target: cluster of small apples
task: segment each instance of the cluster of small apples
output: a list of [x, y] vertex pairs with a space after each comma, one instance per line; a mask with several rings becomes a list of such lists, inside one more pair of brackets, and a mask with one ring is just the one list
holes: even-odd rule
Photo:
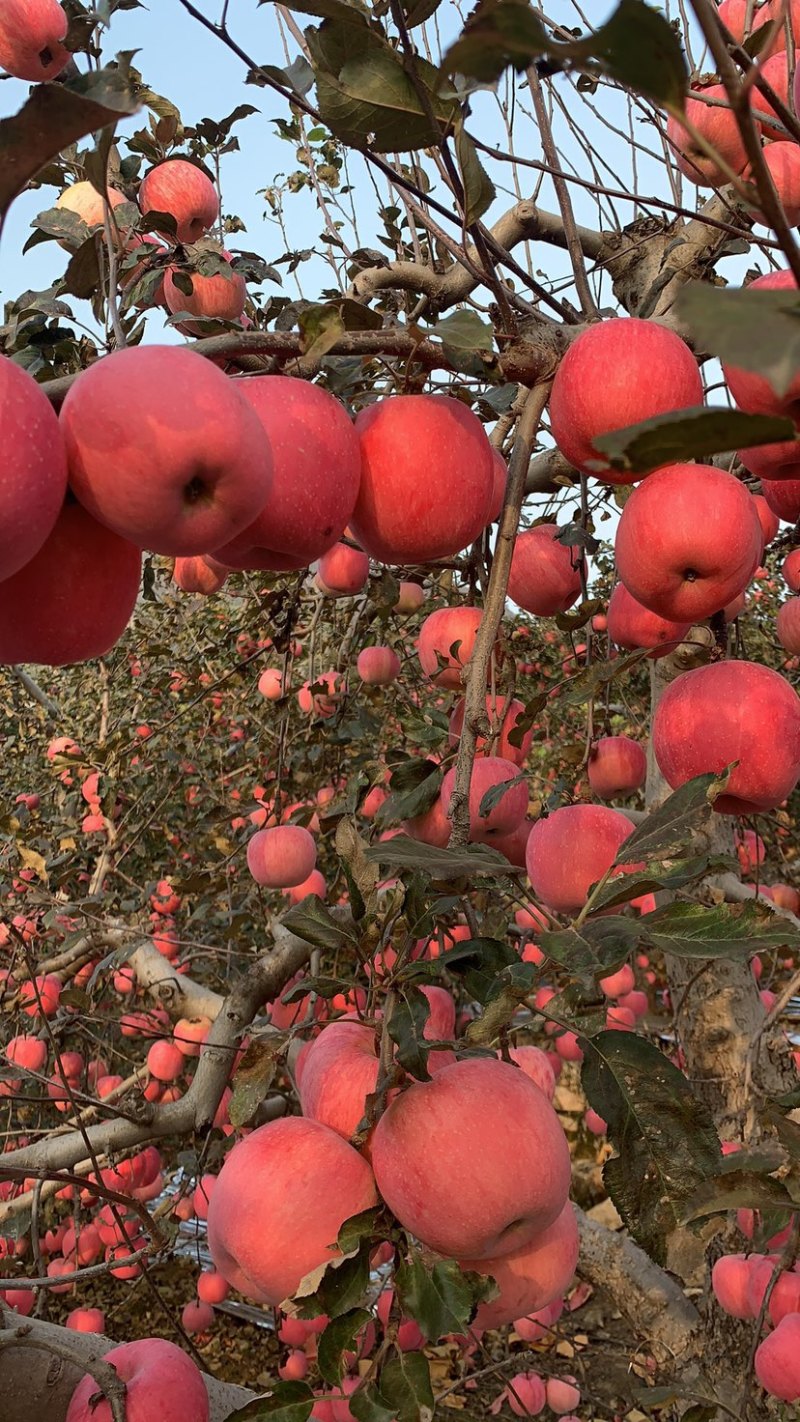
[[[681, 172], [692, 184], [719, 187], [738, 177], [752, 182], [752, 168], [723, 83], [698, 84], [686, 104], [686, 115], [694, 134], [675, 117], [668, 119], [667, 136]], [[755, 87], [749, 90], [749, 100], [763, 143], [763, 157], [791, 227], [800, 222], [800, 148], [783, 126], [772, 104]], [[769, 0], [756, 11], [746, 0], [723, 0], [717, 15], [738, 45], [763, 25], [782, 18], [787, 8], [783, 0]], [[768, 49], [759, 53], [761, 75], [784, 105], [791, 108], [790, 75], [796, 73], [797, 55], [787, 52], [785, 24], [780, 23]], [[791, 0], [792, 29], [796, 44], [800, 22], [800, 4]], [[767, 221], [754, 201], [753, 208], [756, 221]], [[794, 108], [800, 93], [800, 81], [794, 80]], [[751, 9], [751, 27], [747, 29], [747, 9]]]

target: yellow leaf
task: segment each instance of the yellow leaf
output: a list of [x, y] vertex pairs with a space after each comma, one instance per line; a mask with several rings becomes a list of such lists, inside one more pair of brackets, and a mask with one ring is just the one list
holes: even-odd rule
[[46, 884], [48, 881], [48, 876], [46, 868], [46, 862], [43, 856], [28, 848], [18, 842], [17, 845], [18, 852], [24, 866], [27, 868], [33, 869], [37, 876]]

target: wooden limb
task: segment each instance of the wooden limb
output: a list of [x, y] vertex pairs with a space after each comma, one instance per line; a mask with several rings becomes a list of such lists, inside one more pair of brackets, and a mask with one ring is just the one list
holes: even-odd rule
[[37, 703], [43, 707], [51, 717], [58, 719], [61, 715], [60, 708], [38, 685], [30, 675], [20, 665], [12, 665], [8, 669]]

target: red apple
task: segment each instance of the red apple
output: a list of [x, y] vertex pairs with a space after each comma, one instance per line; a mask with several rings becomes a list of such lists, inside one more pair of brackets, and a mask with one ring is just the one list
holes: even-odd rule
[[608, 800], [632, 794], [644, 784], [647, 772], [647, 760], [645, 751], [639, 743], [626, 736], [611, 736], [602, 738], [592, 746], [587, 767], [588, 780], [593, 793], [601, 799]]
[[356, 1021], [342, 1020], [331, 1023], [311, 1042], [303, 1060], [302, 1075], [298, 1083], [302, 1114], [323, 1124], [348, 1140], [354, 1134], [366, 1112], [366, 1097], [375, 1090], [379, 1072], [375, 1030]]
[[650, 649], [650, 658], [654, 660], [667, 654], [683, 641], [691, 626], [690, 622], [674, 622], [660, 617], [645, 607], [633, 597], [623, 583], [619, 582], [614, 587], [608, 607], [608, 633], [611, 641], [625, 650]]
[[524, 1246], [496, 1259], [459, 1259], [461, 1268], [493, 1277], [500, 1291], [495, 1299], [480, 1304], [472, 1327], [476, 1329], [495, 1329], [540, 1310], [564, 1295], [573, 1279], [578, 1257], [578, 1229], [573, 1205], [568, 1201], [553, 1223]]
[[[79, 181], [64, 189], [56, 201], [55, 205], [57, 209], [73, 212], [91, 229], [104, 226], [105, 218], [105, 210], [102, 196], [90, 181]], [[127, 200], [124, 194], [118, 190], [108, 187], [106, 190], [107, 202], [112, 209], [123, 205]]]
[[361, 465], [358, 438], [351, 421], [340, 403], [321, 387], [290, 376], [260, 376], [234, 382], [259, 419], [272, 450], [274, 469], [273, 484], [254, 522], [217, 552], [220, 560], [233, 567], [275, 569], [306, 567], [335, 545], [341, 537], [353, 511], [361, 479]]
[[176, 558], [173, 570], [173, 580], [183, 592], [210, 595], [220, 590], [226, 582], [229, 570], [209, 556], [199, 556]]
[[593, 445], [597, 437], [674, 410], [703, 405], [703, 387], [695, 358], [684, 342], [673, 332], [650, 321], [629, 317], [609, 319], [587, 327], [571, 344], [556, 373], [549, 405], [552, 433], [563, 455], [576, 468], [612, 484], [629, 484], [639, 476], [611, 471], [608, 458]]
[[[189, 1422], [209, 1422], [209, 1403], [203, 1376], [192, 1360], [176, 1345], [160, 1338], [145, 1338], [112, 1349], [104, 1355], [104, 1361], [112, 1365], [126, 1384], [125, 1412], [128, 1422]], [[112, 1414], [106, 1398], [95, 1404], [99, 1390], [96, 1380], [87, 1374], [74, 1391], [66, 1415], [66, 1422], [111, 1422]]]
[[154, 212], [171, 215], [176, 221], [176, 241], [184, 244], [197, 242], [215, 223], [219, 214], [219, 201], [216, 188], [204, 171], [197, 165], [184, 159], [170, 159], [149, 171], [142, 180], [138, 197], [139, 207], [144, 215]]
[[[16, 573], [35, 557], [53, 530], [64, 502], [67, 484], [67, 461], [62, 435], [53, 407], [35, 380], [20, 366], [7, 357], [0, 355], [0, 406], [3, 434], [3, 475], [0, 484], [0, 582]], [[0, 16], [0, 35], [3, 22]]]
[[432, 681], [434, 685], [446, 689], [459, 689], [462, 684], [462, 672], [472, 655], [478, 630], [483, 616], [482, 609], [469, 606], [440, 608], [429, 615], [421, 625], [418, 642], [418, 656], [423, 671]]
[[752, 495], [755, 504], [762, 530], [762, 559], [764, 551], [777, 535], [780, 521], [777, 516], [770, 508], [762, 494]]
[[[528, 806], [528, 783], [519, 780], [519, 769], [514, 763], [497, 756], [482, 756], [474, 761], [469, 791], [470, 840], [491, 843], [495, 836], [512, 835], [526, 817]], [[449, 818], [449, 811], [455, 786], [456, 768], [452, 767], [444, 777], [441, 789], [441, 799], [445, 815]], [[511, 787], [484, 813], [480, 812], [484, 795], [508, 782]]]
[[379, 1191], [402, 1225], [430, 1248], [450, 1258], [490, 1259], [523, 1247], [554, 1222], [565, 1206], [570, 1180], [569, 1152], [561, 1125], [545, 1095], [517, 1068], [493, 1059], [463, 1059], [437, 1072], [428, 1083], [415, 1082], [391, 1103], [378, 1122], [372, 1137], [371, 1156]]
[[354, 596], [365, 588], [369, 575], [369, 559], [362, 551], [343, 543], [337, 543], [320, 558], [315, 581], [320, 591], [333, 596]]
[[790, 590], [794, 592], [800, 592], [800, 548], [796, 548], [791, 551], [784, 560], [782, 567], [782, 574]]
[[779, 641], [784, 650], [794, 655], [800, 653], [800, 597], [795, 597], [788, 600], [779, 608], [776, 620], [776, 630]]
[[305, 1276], [340, 1255], [335, 1242], [344, 1221], [378, 1203], [373, 1174], [366, 1160], [335, 1132], [314, 1121], [291, 1116], [258, 1128], [236, 1144], [225, 1160], [208, 1209], [208, 1242], [215, 1267], [231, 1285], [250, 1298], [276, 1305], [294, 1294]]
[[780, 479], [772, 481], [762, 478], [762, 492], [769, 507], [782, 521], [795, 524], [800, 516], [800, 479]]
[[391, 684], [399, 676], [401, 667], [400, 660], [395, 651], [390, 646], [377, 646], [364, 647], [357, 657], [357, 674], [365, 684], [382, 686]]
[[677, 621], [701, 621], [721, 609], [744, 589], [758, 565], [762, 544], [761, 526], [750, 493], [734, 476], [713, 466], [677, 464], [658, 470], [634, 490], [624, 506], [615, 541], [615, 557], [620, 578], [634, 598], [661, 617]]
[[408, 581], [400, 581], [399, 586], [399, 596], [393, 610], [399, 614], [409, 614], [415, 612], [425, 602], [425, 591], [419, 584]]
[[775, 810], [791, 792], [800, 776], [800, 700], [791, 685], [777, 672], [756, 663], [726, 660], [684, 673], [668, 686], [655, 711], [652, 726], [653, 747], [660, 769], [673, 789], [702, 773], [719, 772], [736, 760], [726, 792], [713, 803], [719, 813], [749, 814]]
[[[711, 145], [732, 171], [740, 174], [747, 163], [747, 154], [724, 85], [713, 84], [691, 92], [685, 103], [686, 117]], [[678, 118], [670, 116], [667, 126], [667, 139], [676, 155], [677, 165], [683, 175], [693, 184], [720, 187], [730, 181], [728, 174], [696, 141]], [[703, 98], [691, 96], [701, 93], [714, 103], [706, 103]]]
[[0, 67], [14, 77], [36, 83], [55, 78], [65, 67], [72, 57], [63, 44], [68, 28], [67, 15], [57, 0], [4, 0], [0, 12]]
[[[789, 226], [797, 226], [800, 221], [800, 149], [795, 141], [775, 141], [767, 144], [762, 151], [762, 158], [769, 172], [781, 203]], [[755, 204], [753, 210], [757, 221], [769, 226], [770, 224], [762, 210]], [[745, 181], [754, 182], [752, 169], [748, 166], [743, 175]]]
[[[512, 744], [510, 738], [525, 710], [524, 703], [514, 698], [508, 704], [505, 696], [493, 696], [487, 693], [486, 700], [486, 712], [496, 738], [493, 745], [496, 754], [518, 766], [523, 764], [532, 742], [534, 729], [530, 728], [521, 735], [519, 745]], [[450, 715], [448, 740], [451, 747], [457, 746], [463, 729], [465, 702], [461, 698]], [[483, 753], [487, 745], [486, 738], [479, 736], [476, 743], [477, 754]]]
[[541, 524], [518, 535], [513, 553], [508, 585], [508, 597], [529, 613], [540, 616], [552, 616], [571, 607], [581, 594], [581, 568], [585, 569], [585, 560], [578, 549], [564, 545], [557, 541], [560, 530], [555, 524]]
[[769, 1394], [785, 1402], [796, 1402], [800, 1397], [800, 1313], [787, 1315], [761, 1343], [756, 1350], [754, 1363], [757, 1380]]
[[535, 895], [548, 907], [559, 913], [570, 914], [577, 912], [585, 905], [591, 885], [599, 881], [615, 862], [618, 850], [634, 829], [631, 821], [622, 813], [604, 806], [578, 804], [557, 809], [546, 818], [537, 821], [530, 834], [526, 858], [528, 875]]
[[[176, 283], [174, 274], [177, 268], [170, 267], [164, 273], [164, 299], [169, 312], [173, 315], [185, 312], [202, 319], [214, 319], [237, 323], [243, 314], [247, 293], [245, 281], [241, 274], [231, 269], [230, 274], [220, 270], [210, 275], [203, 275], [196, 270], [182, 273], [191, 281], [191, 293], [184, 292]], [[188, 334], [202, 335], [202, 327], [191, 321], [180, 327]], [[232, 259], [226, 252], [223, 256], [229, 267]]]
[[314, 839], [307, 829], [297, 825], [288, 824], [260, 830], [249, 840], [247, 848], [247, 862], [250, 872], [257, 884], [269, 888], [293, 888], [307, 880], [316, 867], [317, 852]]
[[141, 555], [139, 549], [93, 519], [79, 504], [67, 502], [46, 542], [26, 566], [0, 584], [0, 663], [37, 663], [60, 666], [104, 656], [120, 638], [134, 610], [141, 578]]
[[351, 523], [354, 534], [370, 556], [384, 562], [399, 564], [424, 563], [456, 554], [473, 542], [489, 522], [493, 505], [494, 469], [492, 450], [480, 420], [463, 403], [446, 395], [397, 395], [374, 403], [359, 413], [355, 422], [362, 454], [362, 483]]

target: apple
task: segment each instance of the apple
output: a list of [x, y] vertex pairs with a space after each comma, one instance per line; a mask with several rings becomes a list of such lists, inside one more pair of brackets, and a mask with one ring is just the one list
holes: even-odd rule
[[[800, 424], [800, 374], [794, 376], [785, 392], [779, 397], [766, 377], [752, 371], [723, 362], [723, 372], [730, 392], [738, 407], [749, 413], [784, 414], [796, 419]], [[782, 291], [795, 293], [798, 287], [793, 274], [790, 270], [780, 270], [758, 277], [748, 285], [747, 290]], [[744, 450], [743, 455], [753, 453]]]
[[[791, 18], [792, 26], [792, 33], [796, 43], [800, 33], [800, 0], [789, 0], [788, 5], [785, 0], [766, 0], [766, 4], [757, 14], [758, 24], [766, 23], [779, 17], [785, 21], [788, 12]], [[771, 46], [771, 54], [776, 55], [786, 51], [787, 45], [786, 27], [783, 23], [779, 28]], [[744, 4], [746, 0], [739, 0], [739, 3]], [[730, 4], [733, 0], [726, 0]]]
[[329, 1023], [311, 1043], [303, 1060], [302, 1075], [298, 1083], [301, 1107], [304, 1116], [323, 1124], [347, 1139], [354, 1135], [366, 1112], [366, 1097], [375, 1091], [379, 1073], [379, 1066], [374, 1028], [349, 1019]]
[[214, 1270], [205, 1270], [200, 1273], [197, 1282], [197, 1291], [199, 1299], [204, 1303], [213, 1304], [219, 1304], [225, 1301], [229, 1293], [229, 1286], [222, 1276]]
[[645, 607], [634, 598], [622, 582], [618, 582], [614, 588], [608, 605], [607, 628], [610, 640], [624, 650], [651, 649], [648, 656], [653, 660], [667, 654], [683, 641], [691, 626], [691, 622], [676, 622], [660, 617]]
[[404, 822], [402, 831], [417, 841], [437, 847], [447, 847], [452, 831], [452, 825], [447, 817], [443, 802], [440, 794], [428, 810]]
[[184, 159], [170, 159], [147, 172], [141, 183], [138, 198], [140, 210], [145, 216], [152, 212], [171, 215], [176, 221], [175, 239], [182, 244], [198, 242], [215, 223], [219, 214], [219, 200], [216, 188], [202, 168]]
[[269, 1122], [239, 1141], [225, 1159], [208, 1210], [208, 1244], [215, 1267], [229, 1283], [247, 1297], [276, 1305], [293, 1295], [306, 1275], [340, 1256], [335, 1242], [343, 1222], [379, 1203], [372, 1171], [365, 1159], [334, 1131], [315, 1121], [294, 1117]]
[[[763, 160], [769, 172], [781, 203], [789, 226], [797, 226], [800, 221], [800, 148], [795, 141], [778, 141], [768, 143], [762, 150]], [[753, 210], [757, 221], [763, 224], [770, 225], [760, 206], [753, 204]], [[743, 175], [746, 181], [754, 183], [752, 169], [748, 166]]]
[[369, 559], [362, 551], [343, 543], [337, 543], [320, 558], [315, 583], [322, 593], [334, 596], [354, 596], [366, 587], [369, 576]]
[[585, 560], [577, 548], [558, 543], [559, 528], [554, 524], [540, 524], [519, 534], [515, 543], [508, 583], [508, 597], [526, 611], [539, 616], [551, 616], [565, 611], [575, 603], [581, 592], [581, 568], [585, 572]]
[[227, 376], [188, 348], [171, 346], [139, 346], [117, 351], [87, 368], [69, 390], [60, 413], [67, 449], [70, 485], [78, 500], [96, 519], [140, 547], [177, 557], [208, 553], [247, 526], [267, 498], [272, 480], [272, 455], [260, 423]]
[[527, 843], [534, 821], [526, 817], [519, 824], [516, 829], [508, 834], [492, 834], [490, 841], [492, 848], [504, 855], [510, 863], [521, 868], [525, 867], [527, 847]]
[[493, 1277], [500, 1291], [497, 1298], [479, 1305], [472, 1327], [476, 1329], [495, 1329], [543, 1309], [564, 1295], [573, 1279], [578, 1257], [578, 1230], [574, 1208], [568, 1200], [554, 1222], [526, 1245], [496, 1259], [459, 1260], [461, 1268]]
[[351, 516], [361, 481], [360, 449], [354, 426], [340, 403], [321, 387], [293, 377], [272, 375], [241, 379], [233, 382], [258, 417], [272, 451], [274, 471], [273, 483], [254, 521], [216, 554], [221, 561], [238, 568], [290, 569], [306, 567], [339, 542]]
[[796, 548], [789, 553], [782, 564], [782, 574], [790, 590], [794, 592], [800, 592], [800, 548]]
[[544, 1381], [539, 1374], [531, 1370], [516, 1374], [511, 1378], [500, 1396], [514, 1415], [526, 1418], [537, 1416], [546, 1406], [546, 1390]]
[[[548, 1407], [558, 1416], [562, 1416], [573, 1411], [573, 1409], [580, 1405], [581, 1393], [573, 1376], [563, 1378], [549, 1377], [546, 1382], [546, 1398]], [[569, 1418], [565, 1418], [565, 1422], [569, 1422]]]
[[229, 570], [209, 556], [204, 557], [197, 555], [192, 557], [176, 558], [173, 570], [173, 580], [182, 591], [189, 593], [198, 593], [204, 595], [210, 595], [219, 591], [225, 584]]
[[[714, 84], [690, 91], [685, 104], [686, 117], [735, 173], [741, 173], [747, 162], [747, 154], [724, 85]], [[697, 185], [720, 187], [729, 182], [728, 174], [697, 143], [678, 118], [670, 116], [667, 125], [667, 140], [675, 154], [678, 168], [689, 181]], [[704, 99], [690, 96], [702, 92]]]
[[571, 915], [585, 906], [591, 885], [599, 881], [613, 865], [619, 849], [634, 829], [632, 822], [621, 812], [603, 806], [576, 804], [558, 809], [534, 824], [529, 838], [526, 858], [528, 874], [534, 895], [555, 912]]
[[269, 888], [293, 888], [307, 880], [316, 867], [317, 853], [315, 841], [307, 829], [297, 825], [287, 824], [259, 830], [249, 841], [247, 847], [247, 862], [249, 871], [257, 884]]
[[[518, 766], [522, 766], [532, 743], [533, 729], [529, 728], [519, 737], [520, 745], [513, 745], [510, 738], [525, 710], [524, 703], [515, 698], [508, 702], [506, 696], [486, 694], [486, 712], [496, 738], [493, 743], [496, 754]], [[450, 746], [454, 748], [458, 745], [463, 727], [466, 701], [462, 698], [457, 703], [450, 717], [448, 739]], [[476, 753], [481, 755], [485, 750], [488, 741], [482, 736], [477, 736]]]
[[800, 1397], [800, 1313], [787, 1315], [756, 1349], [754, 1363], [757, 1380], [769, 1394], [785, 1402], [796, 1402]]
[[[247, 293], [246, 284], [242, 275], [232, 270], [228, 273], [218, 271], [210, 275], [204, 275], [197, 271], [190, 271], [182, 273], [191, 281], [191, 293], [184, 292], [176, 283], [174, 273], [179, 269], [171, 267], [165, 271], [163, 295], [167, 308], [173, 316], [185, 312], [204, 320], [213, 319], [237, 323], [243, 314]], [[186, 334], [202, 335], [202, 327], [193, 322], [188, 322], [180, 327]], [[228, 253], [222, 253], [229, 266], [232, 260]]]
[[494, 464], [492, 450], [480, 420], [460, 401], [447, 395], [397, 395], [375, 402], [358, 414], [355, 424], [362, 452], [361, 487], [351, 521], [352, 532], [369, 555], [383, 562], [396, 564], [425, 563], [457, 554], [477, 538], [491, 518], [494, 490]]
[[647, 772], [647, 756], [641, 745], [629, 737], [621, 735], [604, 737], [592, 745], [587, 766], [587, 775], [591, 789], [600, 799], [607, 800], [632, 794], [644, 784]]
[[534, 1083], [552, 1101], [555, 1089], [555, 1075], [547, 1053], [534, 1045], [523, 1044], [509, 1048], [510, 1058]]
[[375, 645], [363, 648], [357, 657], [357, 673], [362, 682], [368, 685], [384, 686], [393, 683], [400, 674], [401, 666], [400, 659], [391, 647]]
[[728, 30], [732, 37], [738, 44], [742, 44], [748, 31], [746, 25], [748, 0], [722, 0], [717, 12], [718, 19]]
[[762, 559], [764, 551], [777, 535], [780, 521], [777, 516], [770, 508], [762, 494], [754, 494], [752, 496], [761, 525], [763, 542], [762, 549]]
[[800, 653], [800, 597], [795, 597], [784, 602], [778, 611], [776, 622], [776, 630], [779, 641], [784, 650], [794, 655]]
[[[56, 201], [55, 208], [75, 213], [91, 229], [104, 226], [105, 212], [102, 196], [90, 181], [79, 181], [64, 189]], [[124, 194], [116, 189], [107, 186], [106, 191], [107, 202], [112, 209], [125, 204], [127, 200]]]
[[548, 406], [553, 436], [564, 457], [577, 469], [611, 484], [629, 484], [639, 476], [611, 470], [608, 457], [595, 448], [597, 437], [656, 416], [703, 404], [703, 385], [694, 356], [677, 334], [651, 321], [630, 317], [608, 319], [585, 328], [569, 347], [558, 368]]
[[214, 1324], [214, 1311], [211, 1304], [201, 1301], [189, 1301], [184, 1305], [181, 1315], [181, 1323], [186, 1332], [191, 1336], [207, 1332]]
[[72, 56], [62, 43], [67, 34], [68, 18], [60, 3], [55, 0], [4, 0], [0, 12], [0, 67], [13, 77], [35, 83], [53, 79], [65, 68]]
[[[298, 706], [305, 713], [326, 719], [334, 715], [338, 706], [342, 689], [342, 675], [332, 669], [317, 674], [313, 681], [306, 681], [297, 693]], [[312, 691], [312, 687], [321, 687], [326, 689]]]
[[393, 609], [395, 613], [405, 615], [416, 612], [425, 600], [425, 590], [417, 583], [406, 581], [399, 581], [399, 597]]
[[770, 509], [784, 522], [796, 523], [800, 516], [800, 479], [785, 479], [769, 480], [762, 478], [762, 493]]
[[69, 1313], [65, 1321], [65, 1327], [70, 1330], [101, 1335], [105, 1334], [105, 1317], [103, 1311], [98, 1308], [76, 1308]]
[[93, 519], [81, 506], [68, 500], [40, 551], [20, 570], [0, 584], [0, 664], [33, 663], [60, 666], [104, 656], [118, 642], [134, 610], [141, 578], [141, 555], [139, 549]]
[[[791, 108], [791, 101], [789, 93], [789, 67], [784, 38], [783, 44], [760, 65], [761, 75], [786, 106]], [[777, 114], [770, 101], [754, 86], [749, 91], [750, 104], [763, 136], [768, 142], [781, 139], [783, 130], [768, 120], [777, 118]], [[795, 51], [791, 68], [796, 69], [799, 54]], [[795, 32], [795, 42], [799, 32]]]
[[681, 622], [701, 621], [724, 607], [745, 588], [758, 565], [762, 546], [761, 526], [753, 500], [745, 486], [725, 470], [699, 464], [673, 464], [651, 474], [628, 498], [620, 519], [615, 542], [615, 555], [619, 577], [634, 598], [660, 617]]
[[486, 1259], [520, 1250], [557, 1219], [567, 1201], [570, 1179], [569, 1149], [558, 1117], [540, 1089], [518, 1068], [492, 1058], [463, 1059], [438, 1071], [429, 1082], [415, 1082], [393, 1100], [376, 1125], [371, 1144], [371, 1158], [379, 1191], [400, 1223], [428, 1247], [449, 1258]]
[[721, 771], [736, 760], [726, 792], [715, 800], [713, 809], [726, 814], [754, 814], [776, 809], [793, 790], [800, 774], [800, 700], [791, 685], [780, 674], [760, 664], [729, 659], [683, 673], [667, 687], [656, 708], [652, 724], [652, 740], [657, 763], [673, 790], [699, 774]]
[[170, 1083], [177, 1081], [182, 1074], [186, 1065], [186, 1058], [179, 1048], [175, 1043], [164, 1040], [154, 1042], [149, 1049], [147, 1056], [147, 1066], [151, 1075], [161, 1082]]
[[[178, 1346], [159, 1338], [145, 1338], [110, 1349], [104, 1356], [104, 1361], [112, 1365], [126, 1385], [125, 1412], [127, 1422], [179, 1422], [209, 1422], [209, 1403], [203, 1376], [192, 1360]], [[65, 1422], [112, 1422], [111, 1406], [105, 1398], [96, 1404], [99, 1388], [94, 1378], [87, 1374], [76, 1387], [68, 1407]]]
[[418, 657], [423, 671], [435, 685], [444, 689], [460, 689], [463, 681], [462, 672], [473, 654], [477, 633], [484, 615], [480, 608], [469, 606], [440, 608], [429, 615], [421, 625], [418, 642]]
[[35, 380], [21, 367], [5, 356], [0, 356], [0, 405], [3, 433], [3, 476], [0, 485], [0, 582], [18, 572], [36, 556], [53, 530], [63, 505], [67, 484], [67, 461], [62, 434], [53, 407]]
[[[469, 788], [470, 841], [491, 842], [496, 835], [503, 836], [512, 835], [526, 817], [528, 806], [528, 784], [519, 778], [519, 769], [514, 763], [497, 756], [481, 756], [474, 761]], [[455, 786], [456, 770], [455, 765], [445, 774], [441, 788], [441, 799], [445, 815], [450, 819], [450, 807]], [[482, 813], [481, 807], [485, 794], [507, 782], [516, 782], [488, 809]]]

